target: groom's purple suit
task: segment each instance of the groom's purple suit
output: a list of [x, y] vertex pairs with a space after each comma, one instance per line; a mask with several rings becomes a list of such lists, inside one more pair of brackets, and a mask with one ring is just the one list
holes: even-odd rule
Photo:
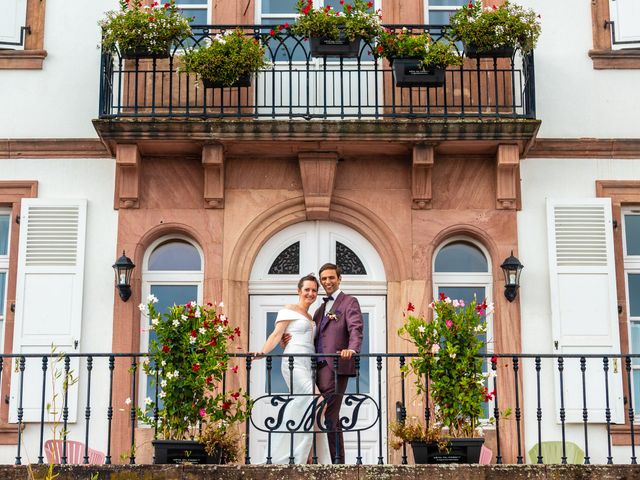
[[[359, 303], [356, 298], [340, 292], [333, 304], [331, 311], [336, 318], [332, 320], [327, 317], [325, 310], [326, 302], [319, 307], [314, 314], [313, 319], [316, 325], [316, 346], [318, 352], [327, 353], [336, 353], [345, 349], [349, 349], [359, 353], [361, 348], [363, 333], [363, 321]], [[343, 437], [339, 423], [339, 415], [342, 398], [347, 386], [348, 378], [356, 375], [355, 359], [339, 359], [336, 382], [333, 358], [327, 358], [327, 364], [319, 363], [316, 382], [319, 390], [327, 399], [327, 408], [325, 412], [325, 419], [331, 430], [338, 430], [338, 448], [336, 448], [336, 433], [328, 433], [328, 441], [332, 459], [335, 459], [337, 449], [340, 464], [345, 462]]]

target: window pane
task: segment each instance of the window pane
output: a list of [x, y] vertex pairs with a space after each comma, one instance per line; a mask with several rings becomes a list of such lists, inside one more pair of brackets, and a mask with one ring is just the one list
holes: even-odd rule
[[189, 22], [193, 25], [204, 25], [208, 24], [208, 11], [205, 9], [180, 9], [183, 16], [193, 19]]
[[625, 231], [627, 255], [640, 255], [640, 215], [625, 215]]
[[[631, 353], [636, 354], [640, 353], [640, 322], [631, 322]], [[640, 358], [632, 358], [633, 365], [640, 365]]]
[[266, 14], [277, 13], [291, 13], [296, 12], [296, 8], [297, 0], [262, 0], [262, 13], [268, 13]]
[[[290, 58], [293, 61], [306, 61], [309, 47], [307, 42], [301, 38], [292, 36], [288, 35], [281, 35], [280, 38], [270, 38], [267, 42], [267, 46], [266, 57], [270, 60], [276, 62], [289, 62]], [[293, 23], [295, 19], [279, 18], [263, 19], [263, 25], [267, 25], [261, 33], [268, 34], [270, 28], [287, 23]]]
[[0, 318], [4, 318], [5, 298], [6, 276], [6, 272], [0, 272]]
[[456, 11], [451, 10], [449, 11], [439, 11], [429, 10], [429, 25], [448, 25], [450, 16]]
[[[272, 357], [271, 382], [271, 393], [288, 393], [289, 391], [281, 372], [282, 357]], [[266, 339], [273, 332], [275, 325], [275, 321], [278, 312], [267, 312], [266, 325]], [[264, 371], [265, 373], [264, 377], [265, 379], [264, 391], [268, 393], [268, 386], [269, 372], [267, 369], [265, 361]], [[282, 347], [278, 344], [269, 354], [278, 355], [283, 353]]]
[[8, 253], [9, 230], [9, 226], [10, 216], [6, 214], [2, 214], [0, 217], [0, 255], [7, 255]]
[[436, 258], [435, 267], [435, 272], [488, 272], [488, 266], [486, 257], [477, 247], [470, 243], [466, 242], [454, 242], [441, 249]]
[[[360, 369], [359, 392], [362, 393], [370, 393], [370, 357], [361, 357], [360, 362]], [[370, 321], [368, 312], [363, 312], [362, 316], [364, 325], [363, 332], [363, 338], [360, 353], [365, 354], [370, 353], [369, 342], [369, 327]], [[347, 392], [356, 392], [356, 378], [350, 377], [348, 381]]]
[[181, 0], [175, 3], [180, 7], [183, 5], [200, 5], [207, 6], [208, 2], [208, 0]]
[[157, 271], [160, 270], [201, 271], [201, 259], [199, 253], [195, 247], [187, 242], [176, 240], [171, 240], [160, 245], [151, 253], [149, 260], [149, 270]]
[[630, 316], [635, 317], [640, 317], [640, 274], [628, 274], [629, 308], [630, 312]]
[[633, 370], [633, 382], [634, 386], [633, 390], [634, 408], [637, 413], [640, 407], [640, 370]]
[[468, 3], [468, 0], [430, 0], [428, 1], [429, 7], [440, 6], [460, 6], [464, 5]]

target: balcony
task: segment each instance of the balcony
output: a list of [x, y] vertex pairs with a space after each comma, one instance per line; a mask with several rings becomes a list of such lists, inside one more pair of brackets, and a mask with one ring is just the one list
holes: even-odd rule
[[[486, 354], [487, 388], [493, 393], [485, 408], [484, 441], [492, 450], [492, 464], [635, 464], [637, 439], [635, 421], [638, 401], [629, 390], [623, 403], [623, 383], [631, 384], [639, 355], [591, 354], [564, 355], [538, 354]], [[151, 462], [149, 443], [156, 433], [154, 428], [144, 428], [136, 419], [135, 407], [144, 405], [144, 397], [158, 395], [142, 375], [140, 365], [148, 355], [141, 353], [93, 353], [75, 354], [0, 354], [0, 364], [16, 366], [3, 369], [12, 387], [3, 411], [10, 421], [3, 429], [14, 428], [17, 437], [14, 447], [7, 447], [0, 463], [47, 463], [45, 442], [58, 432], [67, 432], [66, 441], [84, 444], [73, 460], [69, 449], [64, 449], [56, 463], [89, 463], [92, 450], [100, 451], [104, 463], [146, 464]], [[387, 423], [416, 415], [424, 425], [433, 422], [434, 412], [428, 393], [417, 395], [412, 381], [399, 370], [414, 355], [406, 353], [370, 353], [359, 355], [357, 362], [357, 375], [349, 384], [341, 412], [347, 454], [346, 463], [359, 468], [363, 465], [410, 464], [413, 460], [408, 446], [395, 451], [388, 447], [391, 437]], [[316, 355], [273, 355], [258, 361], [245, 354], [231, 354], [230, 367], [238, 367], [237, 377], [229, 371], [221, 388], [243, 388], [255, 401], [250, 421], [244, 427], [244, 450], [237, 463], [248, 465], [269, 463], [269, 442], [273, 432], [292, 433], [282, 422], [281, 414], [287, 407], [287, 392], [281, 389], [279, 361], [292, 368], [297, 359]], [[623, 447], [613, 442], [614, 430], [628, 429]], [[556, 442], [555, 457], [543, 446], [549, 441]], [[292, 431], [299, 432], [310, 427], [302, 421]], [[312, 418], [319, 410], [304, 412], [304, 418]], [[73, 379], [65, 389], [62, 379]], [[318, 409], [322, 397], [316, 394]]]

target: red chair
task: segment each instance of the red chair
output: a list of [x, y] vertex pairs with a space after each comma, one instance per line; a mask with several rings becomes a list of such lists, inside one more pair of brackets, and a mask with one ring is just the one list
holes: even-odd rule
[[487, 447], [483, 445], [482, 444], [479, 460], [479, 464], [490, 464], [492, 459], [492, 450]]
[[[85, 449], [84, 443], [76, 441], [66, 440], [66, 464], [80, 464], [84, 463]], [[64, 440], [47, 440], [44, 444], [44, 448], [48, 463], [60, 464], [63, 455]], [[89, 448], [88, 450], [89, 464], [103, 464], [105, 460], [105, 454], [95, 449]]]

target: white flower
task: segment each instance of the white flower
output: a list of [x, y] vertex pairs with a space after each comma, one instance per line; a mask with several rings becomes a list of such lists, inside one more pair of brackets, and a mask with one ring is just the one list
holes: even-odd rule
[[145, 304], [141, 303], [138, 306], [138, 307], [141, 312], [146, 314], [147, 312], [147, 306]]
[[197, 340], [197, 338], [192, 336], [190, 336], [189, 339], [190, 344], [195, 344]]
[[198, 328], [200, 329], [198, 330], [200, 334], [204, 334], [206, 333], [206, 329], [204, 327], [200, 327], [202, 328]]
[[222, 326], [218, 326], [217, 329], [218, 332], [221, 333], [225, 330], [224, 329]]
[[448, 304], [451, 304], [452, 302], [451, 298], [447, 297], [446, 297], [444, 301]]
[[223, 321], [225, 321], [227, 319], [226, 315], [222, 314], [220, 316], [220, 320]]
[[179, 376], [179, 372], [178, 370], [174, 370], [173, 375], [174, 378], [178, 378]]
[[145, 400], [145, 405], [150, 405], [152, 403], [152, 399], [150, 397], [146, 397]]
[[152, 304], [158, 303], [158, 299], [154, 294], [150, 294], [147, 299], [147, 303], [152, 302], [150, 303], [154, 303]]
[[181, 319], [184, 321], [188, 320], [188, 316], [183, 314], [182, 316], [181, 314]]
[[180, 324], [179, 320], [175, 319], [176, 320], [173, 320], [172, 324], [174, 327], [178, 327]]
[[219, 307], [224, 307], [224, 303], [222, 300], [219, 304]]
[[127, 397], [124, 402], [126, 405], [130, 405], [131, 403], [132, 402], [130, 397]]
[[157, 326], [159, 323], [159, 319], [156, 317], [155, 317], [151, 319], [151, 323], [153, 326]]
[[455, 299], [452, 301], [452, 305], [454, 308], [458, 308], [460, 306], [458, 301], [459, 300]]
[[166, 396], [166, 392], [163, 391], [159, 393], [159, 397], [161, 398], [165, 398]]
[[418, 328], [418, 330], [420, 333], [424, 333], [425, 331], [425, 327], [422, 325], [421, 324]]
[[449, 354], [450, 358], [455, 359], [456, 357], [456, 353], [454, 352], [455, 353], [451, 353]]
[[194, 314], [194, 315], [196, 318], [200, 318], [201, 315], [200, 308], [196, 307]]
[[161, 361], [161, 366], [164, 366], [162, 367], [166, 366], [166, 361], [164, 360]]
[[166, 388], [167, 384], [167, 381], [166, 380], [162, 380], [160, 384], [162, 388]]

